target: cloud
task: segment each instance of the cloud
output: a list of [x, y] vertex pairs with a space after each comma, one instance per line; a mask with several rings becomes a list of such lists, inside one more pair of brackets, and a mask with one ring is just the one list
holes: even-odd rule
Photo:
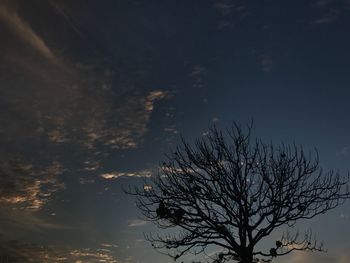
[[59, 262], [64, 262], [81, 263], [85, 262], [94, 263], [102, 262], [109, 263], [121, 263], [122, 261], [116, 259], [115, 254], [111, 247], [89, 248], [74, 248], [58, 246], [44, 246], [32, 244], [24, 244], [14, 240], [10, 241], [2, 241], [0, 244], [0, 259], [6, 262], [19, 262], [23, 263], [32, 262], [40, 262], [44, 263]]
[[[43, 121], [47, 123], [46, 131], [47, 137], [51, 142], [58, 144], [67, 143], [77, 143], [88, 149], [95, 149], [97, 145], [102, 145], [110, 147], [112, 149], [125, 149], [136, 148], [142, 141], [143, 136], [147, 131], [147, 126], [151, 115], [153, 111], [155, 102], [162, 99], [167, 98], [167, 93], [163, 91], [150, 91], [147, 95], [143, 96], [138, 95], [127, 97], [118, 105], [112, 105], [110, 99], [106, 97], [96, 100], [88, 97], [84, 99], [92, 101], [88, 106], [83, 102], [75, 112], [71, 107], [58, 115], [56, 114]], [[57, 113], [61, 112], [58, 109]], [[104, 100], [103, 103], [100, 99]], [[55, 128], [49, 128], [50, 126]]]
[[322, 1], [318, 1], [313, 5], [317, 8], [314, 10], [318, 12], [315, 13], [318, 13], [317, 17], [312, 20], [311, 24], [317, 26], [325, 25], [334, 23], [341, 16], [342, 12], [350, 7], [350, 2], [346, 1], [320, 0]]
[[287, 262], [290, 263], [298, 263], [302, 262], [315, 263], [335, 263], [337, 262], [336, 258], [330, 256], [323, 253], [320, 255], [311, 253], [303, 252], [297, 252], [293, 254]]
[[297, 252], [293, 253], [289, 256], [285, 257], [285, 262], [292, 263], [308, 262], [309, 263], [341, 263], [350, 262], [350, 255], [347, 249], [343, 247], [342, 248], [338, 248], [337, 251], [333, 251], [333, 253], [320, 253], [314, 252], [316, 253], [308, 252]]
[[[140, 89], [128, 75], [124, 81], [123, 71], [106, 67], [96, 56], [87, 62], [82, 62], [64, 53], [66, 43], [55, 42], [51, 39], [46, 39], [39, 32], [45, 32], [45, 27], [36, 30], [35, 24], [29, 24], [23, 14], [10, 7], [0, 0], [0, 25], [5, 41], [0, 41], [0, 47], [4, 52], [0, 53], [1, 78], [0, 102], [0, 142], [2, 146], [0, 150], [0, 173], [0, 223], [2, 230], [10, 235], [10, 231], [23, 229], [23, 233], [45, 229], [56, 229], [64, 226], [55, 224], [53, 215], [48, 221], [44, 218], [69, 204], [56, 201], [67, 193], [74, 191], [71, 179], [64, 182], [64, 173], [88, 175], [78, 179], [81, 184], [90, 184], [95, 182], [95, 176], [101, 173], [104, 161], [110, 154], [139, 147], [142, 143], [157, 102], [168, 99], [171, 95], [165, 90], [146, 88]], [[113, 179], [126, 176], [146, 177], [151, 175], [150, 171], [142, 171], [135, 173], [122, 173], [114, 172], [101, 175], [104, 179]], [[48, 43], [60, 48], [53, 49]], [[18, 152], [23, 154], [17, 159]], [[46, 30], [52, 30], [49, 25]]]
[[128, 223], [128, 227], [138, 227], [143, 226], [148, 224], [149, 222], [143, 220], [135, 219], [134, 220], [130, 220]]
[[[0, 43], [0, 48], [6, 50], [0, 58], [0, 62], [9, 70], [0, 74], [3, 88], [1, 92], [0, 107], [4, 104], [4, 109], [0, 113], [2, 139], [6, 138], [7, 142], [12, 145], [15, 140], [19, 145], [28, 139], [58, 145], [73, 145], [94, 151], [97, 146], [105, 146], [111, 149], [123, 149], [136, 148], [141, 143], [156, 102], [171, 97], [167, 91], [157, 90], [148, 90], [137, 93], [131, 80], [129, 84], [114, 82], [115, 72], [96, 63], [83, 63], [63, 56], [62, 52], [56, 54], [30, 24], [25, 21], [14, 9], [3, 3], [0, 6], [0, 18], [5, 24], [18, 37], [14, 39], [10, 34], [4, 36], [8, 41]], [[11, 46], [19, 40], [37, 51], [40, 56], [37, 56], [21, 45], [17, 50]], [[54, 1], [48, 1], [63, 17], [66, 22], [69, 17], [60, 5]], [[61, 67], [56, 67], [55, 63], [59, 63]], [[59, 47], [59, 42], [54, 45]]]
[[246, 7], [244, 3], [246, 1], [232, 0], [215, 0], [213, 4], [213, 7], [218, 10], [221, 14], [223, 16], [228, 16], [234, 14], [240, 14], [246, 11]]
[[192, 86], [195, 88], [202, 88], [204, 85], [204, 77], [207, 72], [207, 70], [204, 66], [198, 65], [194, 65], [192, 68], [190, 73], [190, 77], [191, 77], [193, 82]]
[[321, 8], [327, 7], [328, 5], [332, 3], [332, 0], [320, 0], [316, 2], [315, 5], [316, 7]]
[[171, 134], [177, 134], [180, 132], [174, 127], [166, 127], [162, 130], [165, 130], [163, 131]]
[[33, 167], [31, 163], [26, 163], [21, 160], [11, 160], [8, 162], [3, 162], [1, 166], [0, 187], [0, 203], [4, 206], [11, 206], [12, 209], [27, 210], [35, 211], [41, 209], [50, 199], [53, 194], [54, 193], [64, 188], [64, 184], [59, 181], [59, 175], [63, 172], [61, 164], [55, 160], [51, 165], [44, 167]]
[[37, 34], [34, 31], [29, 24], [22, 20], [16, 12], [7, 8], [3, 5], [0, 4], [0, 18], [8, 27], [12, 29], [15, 34], [22, 40], [30, 45], [42, 55], [52, 62], [57, 62], [57, 58], [50, 49], [42, 38]]
[[349, 146], [346, 146], [341, 149], [341, 150], [336, 152], [336, 155], [339, 156], [343, 156], [348, 155], [350, 148]]
[[[87, 143], [91, 146], [95, 145], [97, 143], [101, 143], [114, 149], [136, 148], [142, 141], [144, 135], [147, 131], [147, 126], [151, 115], [154, 109], [154, 104], [159, 100], [169, 98], [169, 93], [164, 91], [155, 90], [149, 92], [147, 95], [143, 96], [136, 95], [125, 99], [120, 105], [109, 112], [110, 117], [116, 121], [111, 125], [88, 125], [85, 130], [88, 137]], [[106, 113], [107, 117], [108, 113]]]
[[116, 179], [122, 177], [150, 177], [152, 174], [152, 172], [148, 170], [143, 170], [145, 171], [133, 172], [114, 172], [104, 173], [99, 176], [101, 177], [108, 180], [112, 179]]
[[348, 220], [350, 218], [348, 213], [341, 213], [340, 216], [340, 218]]
[[221, 16], [217, 24], [217, 28], [220, 30], [229, 27], [234, 27], [235, 23], [237, 19], [241, 19], [245, 17], [249, 14], [247, 5], [246, 1], [242, 0], [214, 0], [213, 3], [213, 8], [218, 11]]
[[103, 243], [102, 242], [101, 247], [111, 248], [114, 247], [114, 248], [118, 248], [119, 246], [115, 244]]
[[[18, 237], [31, 236], [39, 239], [43, 231], [58, 231], [67, 230], [71, 231], [73, 227], [65, 224], [59, 223], [53, 215], [55, 214], [49, 204], [52, 200], [56, 200], [56, 193], [66, 188], [62, 180], [61, 176], [64, 170], [60, 162], [54, 161], [48, 164], [37, 165], [19, 158], [0, 158], [2, 160], [0, 164], [0, 233], [4, 236], [12, 239]], [[47, 215], [51, 212], [51, 216]]]
[[335, 17], [328, 15], [324, 15], [326, 16], [323, 16], [314, 20], [312, 23], [316, 25], [329, 24], [333, 22], [335, 18]]
[[270, 72], [272, 70], [273, 62], [272, 57], [269, 55], [266, 54], [259, 56], [258, 60], [262, 70], [265, 72]]
[[33, 211], [19, 210], [15, 210], [10, 207], [2, 207], [0, 215], [0, 231], [3, 236], [11, 239], [22, 236], [29, 233], [36, 236], [41, 235], [43, 231], [47, 231], [58, 230], [60, 231], [65, 230], [70, 231], [76, 227], [62, 224], [56, 222], [51, 217], [51, 220], [43, 218], [37, 213], [33, 213]]

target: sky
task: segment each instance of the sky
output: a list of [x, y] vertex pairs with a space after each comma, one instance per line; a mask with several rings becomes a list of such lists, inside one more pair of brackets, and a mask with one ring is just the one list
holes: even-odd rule
[[[344, 173], [349, 172], [350, 150], [350, 88], [350, 0], [275, 1], [269, 0], [190, 0], [186, 1], [164, 0], [0, 0], [0, 204], [0, 259], [16, 262], [56, 262], [161, 263], [173, 260], [155, 252], [142, 234], [159, 230], [144, 220], [135, 206], [135, 199], [122, 191], [123, 187], [142, 184], [142, 178], [156, 174], [158, 165], [167, 153], [179, 143], [181, 135], [191, 141], [204, 135], [213, 123], [222, 128], [228, 127], [234, 121], [244, 124], [254, 120], [253, 135], [269, 142], [302, 145], [306, 151], [318, 149], [320, 162], [325, 171], [332, 169]], [[296, 253], [273, 262], [312, 262], [342, 263], [350, 262], [350, 201], [342, 206], [314, 220], [301, 222], [297, 228], [302, 230], [312, 227], [320, 240], [324, 240], [328, 253]], [[278, 232], [271, 237], [271, 243], [278, 237]]]

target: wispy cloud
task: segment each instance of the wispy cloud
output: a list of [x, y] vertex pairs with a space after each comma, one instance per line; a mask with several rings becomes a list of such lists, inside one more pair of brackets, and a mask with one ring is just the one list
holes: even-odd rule
[[262, 54], [264, 55], [259, 56], [258, 61], [260, 65], [262, 70], [265, 72], [270, 72], [272, 70], [273, 62], [272, 58], [271, 56], [267, 54]]
[[317, 18], [312, 21], [312, 24], [317, 25], [330, 24], [332, 23], [338, 18], [339, 12], [335, 10], [332, 11]]
[[33, 166], [32, 164], [17, 160], [13, 160], [1, 165], [0, 190], [0, 202], [3, 206], [5, 205], [10, 206], [14, 209], [27, 210], [38, 210], [42, 208], [44, 204], [48, 202], [52, 196], [52, 194], [65, 187], [64, 184], [60, 182], [59, 175], [63, 172], [61, 164], [56, 161], [46, 167], [42, 167], [38, 168]]
[[245, 1], [237, 0], [215, 0], [213, 4], [213, 7], [219, 11], [223, 16], [226, 16], [234, 14], [241, 14], [246, 11], [246, 8]]
[[152, 172], [148, 170], [143, 170], [145, 171], [133, 172], [114, 172], [104, 173], [99, 176], [102, 177], [102, 178], [110, 180], [111, 179], [116, 179], [122, 177], [150, 177], [152, 174]]
[[142, 141], [144, 135], [147, 131], [147, 126], [156, 102], [163, 99], [169, 98], [169, 93], [164, 91], [154, 90], [156, 91], [150, 91], [147, 95], [141, 96], [136, 95], [125, 99], [119, 106], [113, 109], [105, 115], [119, 121], [109, 125], [105, 125], [101, 123], [96, 126], [87, 124], [85, 131], [88, 136], [87, 142], [90, 147], [97, 143], [101, 143], [114, 149], [136, 148]]
[[249, 13], [246, 1], [242, 0], [214, 0], [213, 3], [213, 8], [218, 11], [221, 16], [221, 18], [218, 22], [216, 27], [220, 30], [226, 28], [234, 27], [236, 20], [236, 19], [240, 19], [246, 17]]
[[311, 22], [312, 25], [317, 26], [325, 25], [334, 23], [335, 22], [340, 18], [344, 10], [349, 9], [350, 5], [350, 2], [346, 0], [337, 1], [331, 0], [322, 0], [318, 1], [314, 4], [316, 16]]
[[285, 259], [286, 262], [291, 263], [298, 263], [302, 262], [315, 263], [341, 263], [350, 262], [350, 255], [348, 251], [344, 247], [342, 248], [338, 248], [336, 252], [330, 253], [321, 253], [301, 252], [297, 252], [293, 253]]
[[0, 3], [0, 18], [8, 27], [12, 29], [15, 34], [22, 40], [30, 45], [41, 54], [49, 60], [56, 63], [57, 59], [53, 52], [47, 45], [43, 39], [32, 29], [30, 25], [23, 20], [14, 10], [9, 9]]
[[332, 0], [319, 0], [315, 2], [315, 6], [319, 8], [322, 8], [327, 7], [331, 2], [332, 4]]
[[[111, 89], [114, 75], [113, 70], [105, 69], [103, 73], [97, 72], [96, 65], [85, 67], [84, 63], [76, 62], [62, 56], [58, 57], [31, 25], [22, 18], [16, 10], [0, 3], [0, 19], [14, 32], [18, 39], [35, 49], [41, 58], [34, 57], [26, 49], [13, 51], [7, 43], [2, 43], [0, 46], [10, 51], [0, 59], [18, 74], [6, 77], [14, 79], [11, 84], [3, 83], [4, 87], [10, 86], [1, 94], [6, 100], [6, 107], [7, 111], [0, 113], [0, 119], [2, 123], [13, 117], [14, 113], [23, 116], [18, 122], [12, 122], [10, 126], [1, 128], [10, 140], [20, 140], [24, 138], [42, 139], [46, 136], [47, 142], [59, 145], [76, 144], [93, 151], [98, 144], [114, 149], [121, 149], [136, 148], [141, 143], [156, 102], [171, 97], [168, 92], [160, 90], [149, 90], [142, 93], [133, 92], [133, 87], [116, 88]], [[67, 15], [55, 1], [49, 2], [67, 20]], [[60, 63], [62, 67], [58, 68], [46, 62]]]
[[0, 244], [0, 259], [5, 261], [3, 262], [40, 262], [44, 263], [57, 262], [72, 262], [79, 263], [88, 262], [95, 263], [99, 262], [112, 263], [120, 263], [124, 261], [117, 260], [114, 254], [113, 247], [109, 247], [107, 248], [103, 246], [100, 248], [73, 248], [58, 246], [45, 246], [29, 244], [24, 244], [13, 240], [11, 241], [2, 241]]
[[[0, 54], [0, 62], [5, 70], [0, 72], [2, 87], [0, 91], [0, 142], [2, 146], [0, 154], [4, 161], [0, 165], [1, 170], [0, 183], [0, 222], [3, 232], [23, 229], [23, 233], [31, 233], [30, 230], [57, 229], [64, 226], [55, 224], [54, 220], [62, 215], [57, 211], [69, 203], [55, 201], [67, 192], [72, 191], [69, 179], [63, 183], [64, 173], [85, 175], [77, 180], [82, 184], [93, 184], [103, 165], [104, 160], [109, 154], [139, 147], [148, 131], [150, 120], [158, 101], [169, 99], [172, 95], [164, 89], [138, 89], [132, 80], [118, 82], [116, 70], [106, 67], [95, 58], [85, 63], [76, 60], [63, 52], [63, 48], [58, 51], [50, 46], [52, 39], [46, 39], [38, 33], [43, 31], [36, 30], [35, 24], [30, 24], [23, 14], [7, 6], [0, 0], [0, 20], [2, 28], [6, 27], [3, 37], [9, 41], [1, 41], [0, 48], [7, 51]], [[127, 176], [146, 177], [151, 175], [150, 171], [138, 172], [114, 172], [102, 174], [101, 178], [114, 179]], [[11, 161], [9, 152], [23, 154], [19, 160]], [[40, 219], [37, 214], [50, 218], [50, 221]], [[97, 262], [82, 259], [78, 259], [84, 262]], [[54, 47], [59, 47], [61, 43], [55, 43]], [[79, 262], [76, 260], [66, 262]]]
[[343, 156], [348, 155], [350, 148], [349, 146], [344, 146], [341, 150], [337, 151], [336, 154], [338, 156]]
[[137, 219], [133, 219], [135, 220], [131, 220], [128, 222], [128, 226], [131, 227], [138, 227], [143, 226], [148, 224], [149, 222], [143, 220]]
[[194, 65], [191, 70], [190, 74], [190, 78], [191, 76], [193, 82], [192, 86], [195, 88], [202, 88], [204, 85], [204, 76], [206, 75], [207, 71], [207, 70], [204, 66], [198, 65]]

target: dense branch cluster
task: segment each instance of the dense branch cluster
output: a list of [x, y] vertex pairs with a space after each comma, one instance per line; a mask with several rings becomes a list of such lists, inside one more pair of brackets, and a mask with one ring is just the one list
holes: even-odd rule
[[232, 128], [224, 133], [213, 126], [207, 135], [200, 139], [192, 146], [183, 139], [181, 145], [162, 162], [159, 174], [146, 181], [148, 187], [144, 189], [136, 188], [130, 192], [136, 195], [138, 200], [137, 204], [146, 218], [164, 229], [175, 228], [174, 234], [160, 235], [147, 235], [147, 239], [151, 241], [154, 247], [176, 259], [188, 252], [195, 254], [205, 252], [207, 248], [213, 245], [221, 248], [214, 258], [212, 262], [237, 261], [243, 263], [268, 262], [271, 258], [287, 254], [295, 250], [322, 251], [322, 245], [317, 242], [310, 232], [301, 237], [287, 233], [276, 242], [274, 247], [266, 251], [256, 250], [256, 245], [280, 226], [293, 226], [299, 219], [310, 219], [342, 204], [350, 195], [348, 185], [349, 179], [331, 171], [325, 174], [318, 168], [318, 153], [313, 157], [304, 153], [301, 147], [282, 145], [276, 148], [271, 144], [266, 144], [259, 140], [252, 141], [250, 125], [245, 132], [239, 125], [233, 124]]

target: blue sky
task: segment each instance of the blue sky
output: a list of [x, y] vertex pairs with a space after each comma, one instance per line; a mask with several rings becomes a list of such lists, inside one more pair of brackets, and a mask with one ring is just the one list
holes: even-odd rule
[[[229, 126], [233, 120], [248, 124], [254, 118], [254, 135], [268, 141], [302, 144], [306, 150], [319, 149], [321, 166], [326, 170], [333, 169], [346, 173], [349, 169], [350, 147], [349, 99], [350, 67], [350, 2], [345, 0], [286, 1], [200, 0], [195, 1], [43, 0], [0, 0], [0, 140], [1, 144], [0, 209], [0, 250], [3, 256], [33, 258], [40, 262], [128, 262], [171, 262], [171, 260], [155, 252], [143, 237], [143, 232], [158, 231], [143, 220], [131, 197], [123, 193], [122, 186], [140, 185], [143, 177], [152, 176], [165, 154], [178, 144], [181, 134], [190, 141], [203, 135], [210, 124], [215, 123], [220, 127]], [[343, 206], [311, 222], [302, 222], [297, 226], [301, 231], [311, 226], [329, 250], [327, 254], [296, 254], [275, 262], [317, 262], [342, 263], [349, 262], [350, 228], [350, 201]]]

